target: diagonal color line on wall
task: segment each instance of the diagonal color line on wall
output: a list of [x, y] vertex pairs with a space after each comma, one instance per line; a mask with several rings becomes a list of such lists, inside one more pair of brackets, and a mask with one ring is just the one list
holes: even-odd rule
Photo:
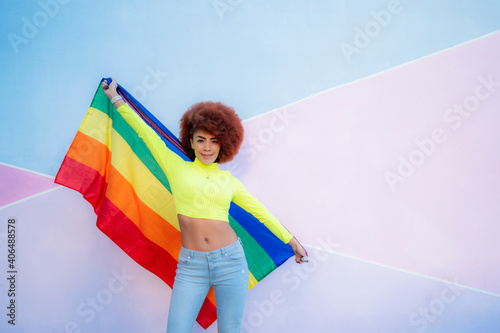
[[461, 288], [500, 298], [500, 294], [495, 293], [480, 289], [454, 282], [415, 272], [395, 267], [381, 263], [357, 257], [339, 252], [322, 248], [317, 246], [314, 246], [306, 244], [301, 244], [305, 247], [325, 252], [331, 254], [365, 263], [392, 270], [415, 276], [427, 279], [446, 284], [455, 286]]
[[50, 192], [63, 188], [63, 186], [57, 186], [59, 187], [52, 188], [25, 198], [10, 203], [0, 207], [0, 211], [4, 209], [15, 205], [21, 203], [35, 198], [49, 193]]
[[245, 123], [272, 113], [285, 108], [291, 107], [302, 102], [310, 100], [329, 92], [335, 90], [361, 82], [399, 69], [414, 64], [418, 63], [426, 59], [435, 57], [453, 50], [495, 35], [500, 34], [500, 30], [496, 30], [482, 36], [457, 44], [451, 47], [445, 48], [423, 56], [380, 71], [378, 72], [372, 73], [363, 77], [357, 78], [351, 81], [345, 82], [301, 98], [297, 100], [272, 109], [262, 113], [243, 119], [243, 123]]
[[19, 170], [29, 172], [29, 173], [41, 176], [54, 180], [55, 177], [42, 173], [28, 169], [17, 166], [10, 164], [2, 162], [0, 162], [0, 166], [1, 165]]

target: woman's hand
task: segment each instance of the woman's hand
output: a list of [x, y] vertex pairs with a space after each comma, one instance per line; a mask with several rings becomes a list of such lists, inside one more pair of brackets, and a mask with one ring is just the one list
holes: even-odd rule
[[[295, 254], [295, 261], [300, 264], [307, 262], [307, 252], [299, 242], [293, 237], [288, 243], [292, 248], [292, 249]], [[303, 260], [304, 257], [304, 262]]]
[[111, 83], [106, 80], [104, 80], [102, 84], [102, 88], [107, 97], [111, 99], [112, 98], [118, 95], [117, 90], [117, 86], [116, 79], [112, 79]]
[[113, 103], [116, 108], [118, 108], [125, 103], [122, 101], [121, 97], [117, 97], [116, 102], [113, 98], [120, 95], [117, 92], [117, 88], [118, 86], [116, 82], [116, 79], [113, 78], [111, 82], [106, 81], [105, 79], [102, 84], [102, 88], [105, 94]]

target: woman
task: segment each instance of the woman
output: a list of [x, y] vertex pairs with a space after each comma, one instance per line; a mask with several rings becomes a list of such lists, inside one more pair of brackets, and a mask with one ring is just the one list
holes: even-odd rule
[[170, 151], [159, 137], [119, 96], [115, 79], [109, 85], [106, 79], [103, 83], [104, 91], [119, 112], [145, 142], [159, 164], [168, 176], [175, 202], [181, 234], [182, 247], [179, 256], [175, 280], [173, 287], [168, 321], [167, 332], [176, 333], [191, 332], [193, 326], [202, 304], [211, 286], [213, 286], [216, 300], [219, 332], [240, 332], [249, 277], [247, 264], [241, 242], [228, 222], [228, 210], [232, 201], [259, 219], [280, 239], [291, 246], [297, 263], [302, 263], [302, 258], [306, 256], [306, 252], [300, 244], [263, 205], [250, 195], [242, 184], [227, 171], [221, 171], [217, 164], [231, 161], [239, 149], [243, 139], [243, 128], [240, 120], [234, 110], [220, 103], [204, 102], [193, 105], [182, 117], [180, 123], [180, 141], [192, 162], [186, 162], [174, 152]]

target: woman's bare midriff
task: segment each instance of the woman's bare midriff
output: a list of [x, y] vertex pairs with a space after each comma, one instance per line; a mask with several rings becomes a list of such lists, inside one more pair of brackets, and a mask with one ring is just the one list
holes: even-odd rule
[[182, 246], [187, 249], [206, 252], [218, 249], [229, 245], [235, 242], [238, 238], [236, 234], [229, 224], [229, 223], [225, 221], [194, 218], [179, 214], [178, 215], [179, 226], [180, 224]]

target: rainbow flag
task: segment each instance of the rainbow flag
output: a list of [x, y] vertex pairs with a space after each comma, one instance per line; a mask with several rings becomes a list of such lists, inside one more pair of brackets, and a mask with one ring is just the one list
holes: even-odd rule
[[[168, 177], [160, 167], [143, 141], [121, 116], [105, 95], [99, 85], [88, 112], [67, 153], [56, 177], [55, 182], [80, 192], [87, 201], [92, 205], [97, 216], [97, 227], [133, 259], [139, 264], [159, 277], [168, 285], [173, 286], [178, 255], [181, 247], [180, 231]], [[249, 289], [255, 285], [294, 254], [291, 248], [280, 240], [253, 216], [232, 202], [229, 212], [230, 224], [242, 241], [248, 263], [250, 274]], [[187, 160], [178, 139], [120, 85], [118, 91], [122, 97], [158, 134], [169, 148]], [[204, 302], [197, 319], [198, 323], [206, 329], [216, 320], [215, 299], [212, 288]]]

